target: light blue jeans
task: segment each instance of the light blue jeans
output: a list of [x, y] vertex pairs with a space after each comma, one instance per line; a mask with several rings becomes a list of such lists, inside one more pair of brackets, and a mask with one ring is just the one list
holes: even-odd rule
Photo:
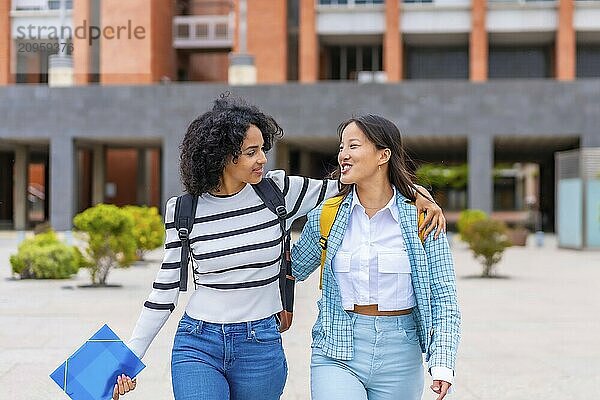
[[210, 323], [194, 319], [185, 314], [180, 322], [175, 336], [171, 362], [173, 391], [176, 400], [278, 400], [282, 394], [287, 375], [287, 365], [281, 342], [281, 337], [274, 317], [242, 323], [222, 324]]
[[354, 358], [348, 361], [338, 360], [325, 356], [320, 349], [313, 347], [311, 361], [311, 395], [313, 400], [421, 400], [424, 382], [422, 354], [418, 339], [416, 325], [412, 314], [397, 316], [365, 316], [349, 312], [354, 321]]

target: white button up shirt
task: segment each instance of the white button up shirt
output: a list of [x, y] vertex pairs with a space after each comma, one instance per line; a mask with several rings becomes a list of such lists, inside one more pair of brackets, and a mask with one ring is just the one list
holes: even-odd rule
[[357, 305], [378, 304], [378, 311], [390, 311], [408, 309], [416, 305], [411, 278], [411, 267], [399, 224], [399, 214], [396, 202], [396, 189], [393, 187], [393, 195], [389, 202], [370, 219], [360, 201], [358, 195], [354, 192], [348, 225], [342, 244], [333, 260], [333, 270], [340, 289], [344, 309], [351, 310]]

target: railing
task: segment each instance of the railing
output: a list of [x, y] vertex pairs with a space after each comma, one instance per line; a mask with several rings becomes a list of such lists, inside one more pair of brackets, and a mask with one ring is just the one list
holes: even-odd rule
[[318, 5], [329, 6], [346, 6], [350, 7], [368, 5], [383, 5], [385, 0], [318, 0]]
[[[61, 1], [59, 0], [13, 0], [12, 5], [12, 9], [16, 11], [37, 11], [58, 10], [60, 9]], [[73, 0], [65, 0], [66, 9], [73, 9]]]
[[175, 48], [183, 49], [216, 48], [228, 48], [233, 47], [234, 26], [233, 19], [233, 15], [195, 15], [193, 16], [177, 16], [173, 18], [174, 39], [173, 44]]
[[503, 3], [507, 4], [511, 3], [518, 4], [533, 3], [550, 2], [554, 2], [558, 0], [489, 0], [490, 3]]
[[[412, 3], [410, 4], [419, 3], [428, 4], [445, 5], [462, 4], [466, 2], [463, 0], [403, 0], [404, 3]], [[532, 3], [539, 2], [558, 1], [556, 0], [489, 0], [489, 3]], [[600, 0], [590, 0], [593, 1], [600, 1]]]

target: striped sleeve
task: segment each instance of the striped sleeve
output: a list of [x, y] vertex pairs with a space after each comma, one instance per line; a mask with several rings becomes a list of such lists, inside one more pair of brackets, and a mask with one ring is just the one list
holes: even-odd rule
[[179, 294], [181, 243], [174, 225], [175, 204], [178, 198], [174, 197], [168, 200], [165, 210], [165, 243], [164, 258], [153, 285], [153, 289], [144, 305], [131, 337], [127, 345], [138, 357], [142, 358], [153, 340], [167, 320], [176, 306]]
[[304, 216], [310, 211], [316, 207], [324, 200], [332, 197], [338, 194], [338, 186], [336, 180], [323, 180], [297, 176], [287, 176], [283, 170], [269, 171], [266, 176], [272, 179], [282, 191], [285, 197], [287, 212], [288, 210], [287, 221], [288, 228], [296, 219]]

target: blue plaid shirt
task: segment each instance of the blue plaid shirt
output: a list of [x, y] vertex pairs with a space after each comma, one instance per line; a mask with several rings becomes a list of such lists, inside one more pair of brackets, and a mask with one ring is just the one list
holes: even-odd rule
[[[443, 367], [454, 370], [457, 350], [460, 337], [460, 314], [457, 302], [455, 277], [452, 257], [446, 236], [442, 233], [436, 241], [431, 234], [423, 244], [419, 239], [416, 207], [406, 198], [397, 191], [396, 197], [401, 231], [406, 245], [411, 267], [412, 283], [417, 303], [414, 313], [418, 328], [419, 341], [429, 367]], [[351, 318], [343, 308], [339, 289], [332, 270], [332, 261], [343, 240], [349, 219], [352, 200], [352, 192], [343, 201], [328, 238], [327, 253], [324, 267], [322, 296], [318, 303], [319, 313], [312, 331], [313, 342], [312, 347], [320, 348], [324, 354], [335, 359], [348, 360], [353, 359], [353, 326]], [[320, 266], [321, 248], [319, 243], [322, 204], [308, 214], [308, 220], [297, 243], [292, 247], [292, 263], [293, 273], [297, 280], [303, 281]]]

